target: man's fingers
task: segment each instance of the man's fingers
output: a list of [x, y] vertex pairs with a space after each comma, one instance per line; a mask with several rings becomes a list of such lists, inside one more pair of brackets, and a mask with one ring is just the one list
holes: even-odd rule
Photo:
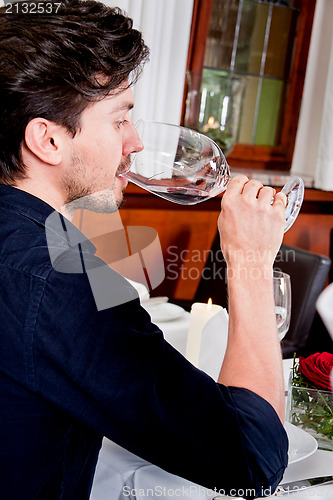
[[284, 208], [286, 207], [287, 203], [287, 197], [282, 191], [278, 193], [274, 196], [273, 206], [274, 205], [282, 204]]
[[269, 186], [263, 186], [260, 190], [258, 194], [258, 200], [264, 204], [272, 204], [273, 199], [276, 193], [276, 190], [273, 188]]
[[275, 189], [269, 186], [263, 186], [263, 184], [257, 180], [250, 180], [244, 175], [237, 175], [231, 179], [228, 186], [225, 194], [222, 199], [222, 206], [225, 205], [230, 197], [230, 203], [234, 196], [241, 195], [249, 201], [257, 199], [261, 204], [269, 204], [276, 207], [281, 206], [285, 209], [287, 202], [287, 198], [285, 194], [281, 192], [277, 193]]
[[227, 187], [226, 193], [239, 194], [243, 192], [244, 187], [249, 181], [248, 177], [244, 175], [237, 175], [231, 179]]
[[260, 192], [263, 188], [263, 184], [257, 180], [250, 180], [245, 186], [244, 184], [243, 195], [246, 197], [254, 200], [259, 197]]

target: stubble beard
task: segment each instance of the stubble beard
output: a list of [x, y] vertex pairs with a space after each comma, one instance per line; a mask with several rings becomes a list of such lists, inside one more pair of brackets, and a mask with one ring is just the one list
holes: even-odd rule
[[[100, 191], [92, 192], [88, 186], [84, 186], [80, 181], [80, 177], [84, 176], [84, 165], [81, 159], [78, 155], [73, 155], [72, 163], [70, 173], [65, 175], [62, 183], [66, 194], [66, 202], [62, 210], [71, 218], [77, 209], [85, 209], [99, 213], [114, 213], [123, 205], [123, 196], [118, 200], [116, 199], [113, 187], [105, 189]], [[130, 158], [126, 157], [120, 164], [116, 172], [116, 175], [127, 171], [130, 166]]]

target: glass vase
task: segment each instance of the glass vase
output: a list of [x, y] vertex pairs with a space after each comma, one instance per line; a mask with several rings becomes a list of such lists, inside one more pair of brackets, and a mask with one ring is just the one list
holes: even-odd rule
[[318, 448], [333, 451], [333, 393], [329, 391], [308, 388], [296, 386], [292, 384], [291, 378], [289, 382], [286, 412], [286, 420], [292, 424], [301, 428], [313, 436], [318, 442]]
[[221, 148], [225, 156], [229, 155], [238, 139], [240, 120], [246, 83], [246, 78], [232, 75], [224, 71], [212, 69], [205, 69], [201, 72], [192, 71], [187, 73], [188, 89], [186, 105], [185, 126], [197, 130], [213, 139]]

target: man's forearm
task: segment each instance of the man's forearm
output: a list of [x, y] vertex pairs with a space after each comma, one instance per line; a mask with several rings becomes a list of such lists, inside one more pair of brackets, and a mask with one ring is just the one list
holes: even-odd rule
[[274, 408], [283, 422], [284, 415], [284, 389], [281, 351], [276, 326], [273, 294], [272, 273], [270, 269], [260, 268], [250, 268], [238, 266], [237, 268], [228, 269], [229, 309], [230, 318], [229, 327], [228, 345], [219, 378], [219, 382], [228, 386], [244, 387], [256, 393], [268, 401]]

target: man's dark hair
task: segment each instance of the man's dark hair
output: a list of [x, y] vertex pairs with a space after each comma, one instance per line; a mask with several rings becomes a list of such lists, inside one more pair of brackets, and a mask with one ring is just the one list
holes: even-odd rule
[[108, 7], [104, 4], [93, 0], [63, 0], [58, 10], [50, 14], [6, 14], [6, 7], [0, 8], [0, 184], [15, 185], [16, 180], [25, 177], [25, 168], [21, 155], [21, 146], [27, 124], [34, 118], [42, 117], [65, 127], [74, 136], [80, 125], [80, 116], [88, 104], [116, 92], [118, 87], [128, 81], [132, 85], [139, 76], [144, 62], [148, 59], [149, 51], [143, 40], [140, 32], [134, 29], [132, 20], [124, 15], [120, 9]]

